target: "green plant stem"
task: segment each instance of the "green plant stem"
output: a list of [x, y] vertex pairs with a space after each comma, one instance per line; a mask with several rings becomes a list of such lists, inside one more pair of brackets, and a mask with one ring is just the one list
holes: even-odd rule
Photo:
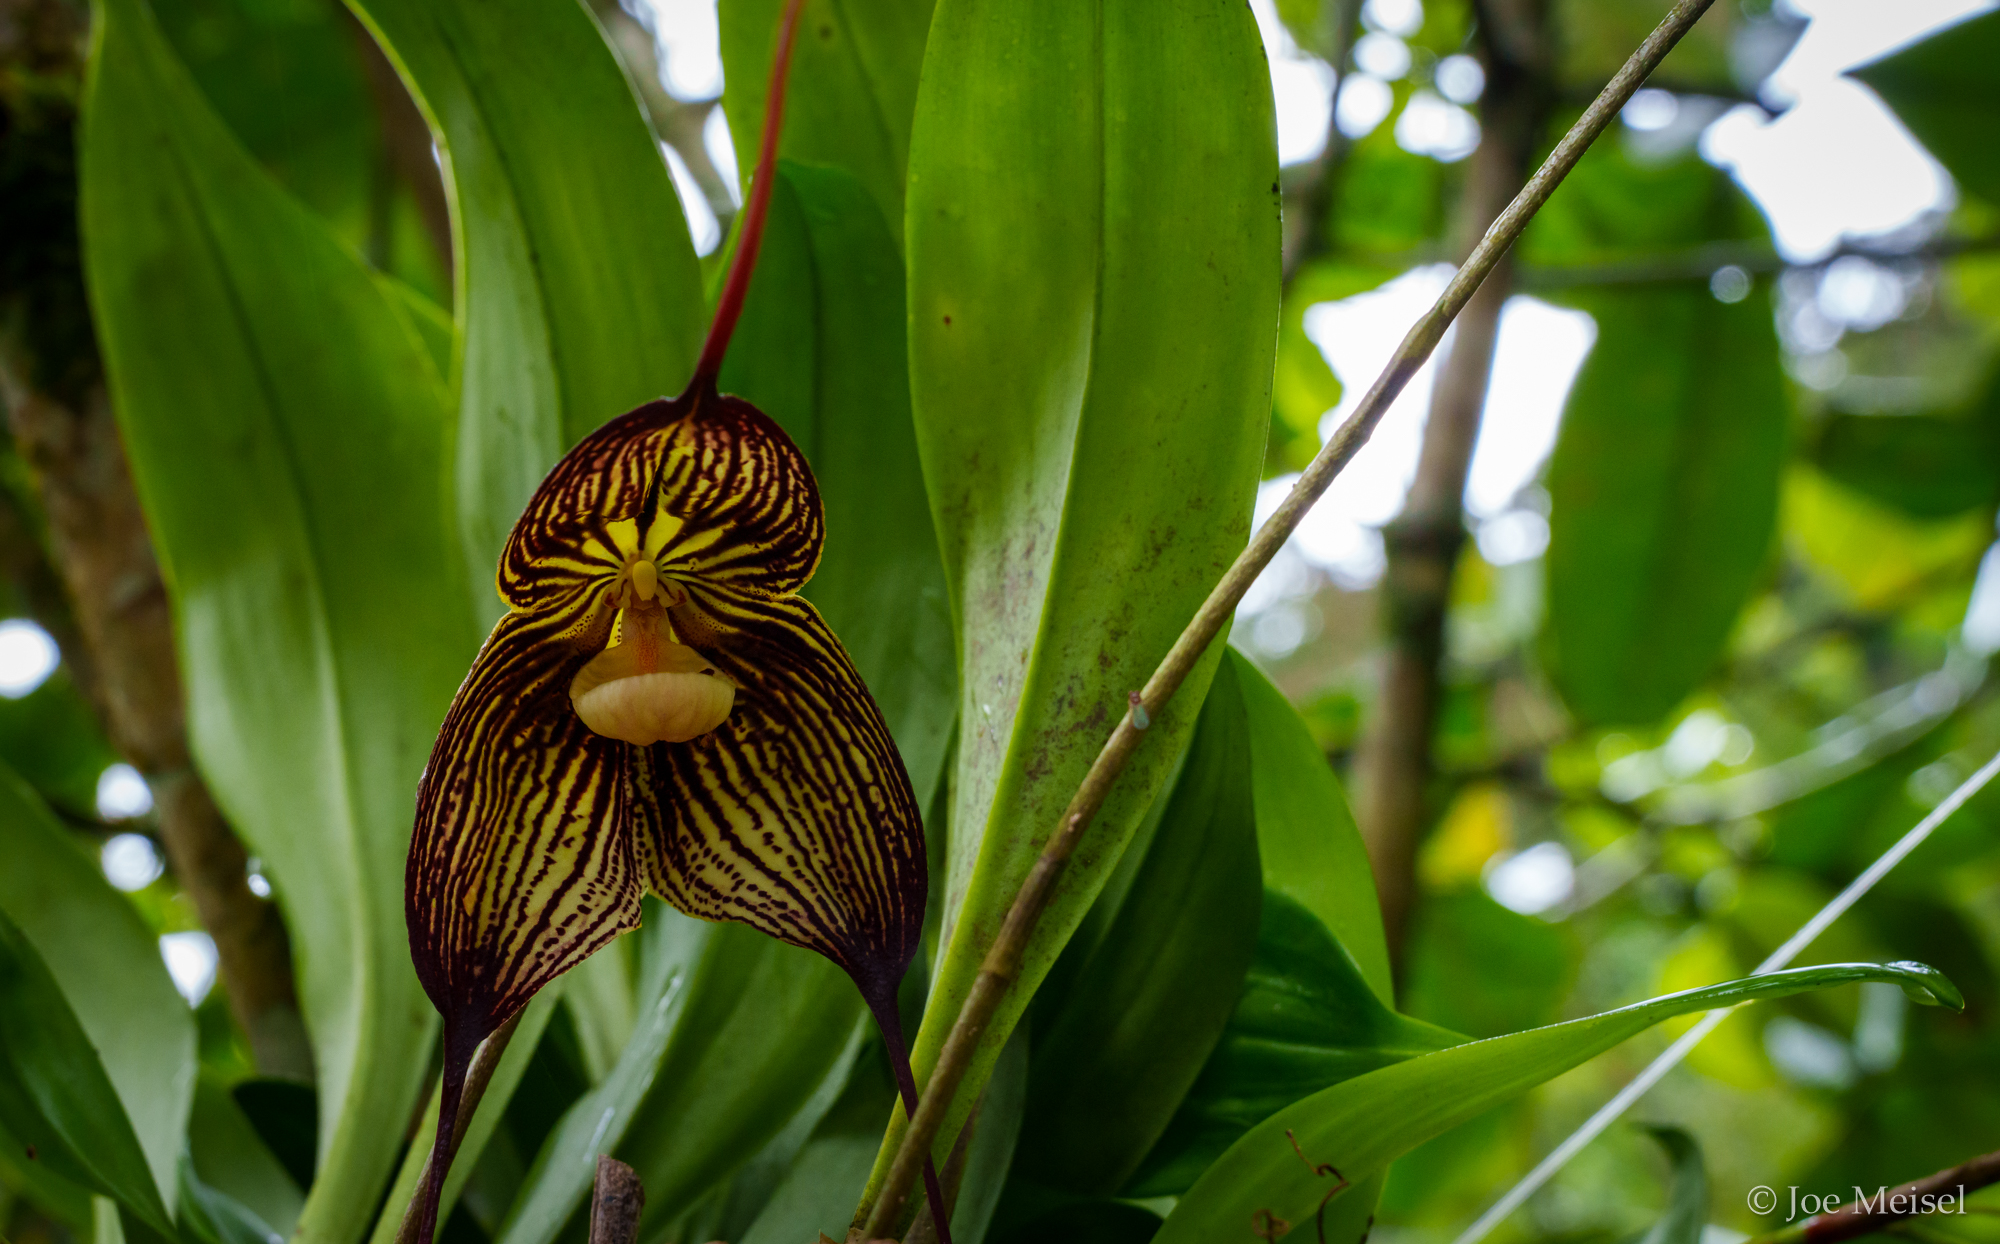
[[1019, 971], [1028, 941], [1072, 853], [1142, 738], [1141, 722], [1158, 713], [1226, 625], [1243, 596], [1307, 512], [1370, 437], [1386, 410], [1432, 353], [1452, 321], [1594, 140], [1607, 128], [1648, 75], [1714, 1], [1680, 0], [1574, 125], [1518, 195], [1497, 218], [1430, 311], [1413, 327], [1356, 409], [1325, 444], [1282, 503], [1218, 583], [1113, 730], [1017, 894], [949, 1034], [874, 1204], [866, 1207], [866, 1236], [880, 1236], [896, 1221], [986, 1029]]

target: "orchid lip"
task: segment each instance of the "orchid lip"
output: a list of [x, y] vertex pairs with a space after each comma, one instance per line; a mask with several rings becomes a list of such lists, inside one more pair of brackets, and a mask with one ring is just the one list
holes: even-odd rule
[[589, 661], [570, 683], [570, 697], [577, 714], [593, 733], [642, 746], [660, 742], [685, 742], [713, 731], [726, 720], [734, 704], [735, 684], [718, 674], [712, 662], [697, 650], [674, 639], [666, 602], [686, 598], [677, 584], [657, 580], [652, 561], [638, 561], [631, 570], [631, 581], [640, 601], [627, 606], [621, 614], [618, 641]]

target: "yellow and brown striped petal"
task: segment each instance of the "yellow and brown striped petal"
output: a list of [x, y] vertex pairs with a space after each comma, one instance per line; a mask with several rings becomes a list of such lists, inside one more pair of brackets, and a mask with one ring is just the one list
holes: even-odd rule
[[906, 773], [879, 711], [840, 643], [812, 605], [797, 596], [767, 597], [721, 584], [689, 583], [689, 603], [672, 611], [675, 624], [738, 688], [734, 709], [723, 726], [691, 742], [654, 744], [646, 769], [634, 769], [634, 781], [651, 785], [652, 800], [635, 794], [634, 804], [657, 802], [655, 889], [678, 909], [701, 918], [745, 922], [783, 940], [817, 950], [845, 968], [867, 994], [894, 987], [917, 944], [926, 896], [924, 842], [920, 817]]
[[816, 484], [801, 454], [777, 425], [747, 402], [710, 393], [650, 403], [608, 424], [578, 444], [546, 478], [512, 533], [501, 559], [497, 588], [511, 609], [535, 611], [618, 569], [619, 554], [636, 543], [668, 573], [735, 584], [774, 596], [797, 591], [818, 563], [823, 540], [823, 515]]
[[508, 615], [496, 626], [452, 705], [419, 786], [417, 815], [405, 881], [414, 961], [427, 992], [464, 1038], [476, 1042], [520, 1008], [549, 981], [640, 920], [640, 901], [657, 866], [639, 857], [651, 844], [634, 841], [630, 806], [635, 748], [591, 733], [576, 716], [568, 697], [569, 681], [594, 652], [569, 637], [609, 635], [611, 610], [584, 600], [577, 609]]
[[660, 400], [645, 404], [598, 429], [572, 448], [546, 476], [512, 531], [500, 559], [496, 587], [502, 599], [512, 611], [533, 612], [558, 606], [574, 593], [616, 571], [616, 563], [606, 567], [603, 554], [612, 522], [635, 519], [657, 474], [667, 428], [684, 414], [683, 401]]
[[[640, 892], [649, 885], [690, 915], [743, 922], [828, 955], [874, 992], [894, 986], [917, 943], [926, 889], [922, 826], [903, 766], [878, 710], [841, 645], [811, 605], [795, 595], [819, 559], [824, 520], [810, 469], [781, 429], [745, 401], [711, 394], [643, 406], [588, 437], [550, 473], [517, 526], [501, 562], [500, 589], [514, 610], [496, 628], [453, 704], [422, 782], [408, 874], [409, 921], [421, 979], [443, 1013], [482, 1033], [501, 1022], [551, 979], [636, 922]], [[624, 567], [636, 556], [654, 563], [683, 601], [669, 612], [678, 640], [704, 655], [738, 690], [721, 726], [688, 742], [638, 747], [591, 733], [569, 699], [575, 676], [610, 643]]]

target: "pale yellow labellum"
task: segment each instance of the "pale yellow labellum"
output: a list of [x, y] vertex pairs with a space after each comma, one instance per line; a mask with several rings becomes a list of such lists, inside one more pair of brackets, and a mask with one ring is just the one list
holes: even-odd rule
[[569, 688], [573, 706], [584, 724], [596, 734], [643, 746], [659, 742], [684, 742], [713, 731], [727, 719], [734, 703], [735, 686], [715, 672], [710, 662], [699, 651], [666, 637], [663, 609], [629, 609], [623, 620], [621, 641], [593, 658], [577, 675]]

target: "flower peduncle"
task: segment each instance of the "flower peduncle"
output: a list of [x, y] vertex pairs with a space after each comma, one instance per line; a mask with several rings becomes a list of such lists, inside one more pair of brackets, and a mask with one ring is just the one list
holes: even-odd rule
[[789, 61], [804, 0], [789, 0], [780, 24], [769, 84], [758, 161], [745, 207], [739, 239], [703, 350], [687, 392], [713, 392], [733, 330], [738, 320], [756, 262], [767, 215], [783, 118]]

